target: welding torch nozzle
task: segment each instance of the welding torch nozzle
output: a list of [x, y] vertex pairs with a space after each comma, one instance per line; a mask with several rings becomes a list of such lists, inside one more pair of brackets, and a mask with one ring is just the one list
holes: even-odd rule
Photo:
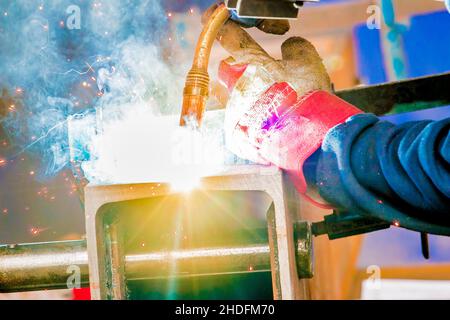
[[187, 76], [183, 95], [183, 103], [180, 121], [180, 126], [185, 126], [187, 119], [192, 118], [196, 120], [198, 125], [200, 125], [206, 105], [209, 93], [209, 80], [208, 69], [210, 53], [214, 42], [221, 28], [231, 15], [224, 4], [220, 4], [206, 23], [200, 36], [197, 44], [192, 67]]
[[182, 112], [180, 120], [180, 125], [185, 127], [187, 119], [191, 118], [196, 120], [198, 125], [200, 125], [202, 120], [203, 114], [206, 107], [206, 103], [209, 95], [209, 77], [208, 73], [201, 69], [196, 68], [192, 68], [189, 72], [187, 76], [185, 85], [183, 93], [183, 99]]

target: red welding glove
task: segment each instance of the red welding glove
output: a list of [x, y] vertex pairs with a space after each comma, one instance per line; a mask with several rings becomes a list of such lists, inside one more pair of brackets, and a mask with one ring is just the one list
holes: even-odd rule
[[271, 163], [287, 171], [292, 179], [298, 191], [303, 194], [307, 192], [307, 186], [303, 171], [304, 162], [315, 152], [319, 149], [326, 134], [331, 128], [343, 122], [351, 116], [361, 112], [360, 110], [335, 96], [323, 90], [316, 90], [299, 97], [294, 89], [287, 82], [278, 82], [271, 86], [248, 108], [237, 118], [232, 116], [226, 118], [226, 135], [228, 147], [237, 154], [263, 163]]
[[329, 77], [319, 55], [313, 45], [303, 38], [297, 37], [291, 38], [284, 42], [281, 48], [283, 60], [276, 60], [271, 57], [236, 23], [228, 21], [220, 32], [218, 40], [233, 57], [222, 62], [219, 69], [219, 77], [231, 92], [227, 107], [225, 125], [226, 142], [229, 149], [240, 157], [264, 164], [271, 163], [287, 171], [290, 175], [300, 193], [305, 193], [307, 188], [302, 168], [306, 159], [319, 149], [326, 134], [331, 128], [343, 122], [349, 117], [362, 111], [331, 94], [331, 85]]

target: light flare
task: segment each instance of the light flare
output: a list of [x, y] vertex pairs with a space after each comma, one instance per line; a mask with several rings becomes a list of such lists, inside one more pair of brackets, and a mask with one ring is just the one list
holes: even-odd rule
[[153, 182], [168, 183], [174, 192], [188, 192], [201, 186], [201, 177], [213, 175], [224, 169], [225, 152], [223, 140], [222, 125], [215, 123], [223, 114], [214, 112], [209, 115], [210, 126], [206, 116], [205, 123], [201, 129], [179, 126], [177, 116], [157, 116], [152, 113], [152, 108], [144, 105], [128, 106], [122, 110], [128, 110], [119, 114], [98, 112], [91, 119], [87, 117], [69, 120], [69, 133], [73, 158], [80, 153], [80, 145], [89, 153], [89, 157], [81, 165], [87, 179], [94, 184], [120, 184]]

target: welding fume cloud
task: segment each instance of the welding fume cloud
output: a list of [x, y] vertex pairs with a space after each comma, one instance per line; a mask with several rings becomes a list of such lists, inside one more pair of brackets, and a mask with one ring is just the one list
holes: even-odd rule
[[[176, 52], [167, 46], [169, 25], [162, 1], [149, 0], [135, 1], [112, 0], [97, 2], [54, 0], [40, 5], [30, 1], [0, 2], [0, 10], [3, 14], [0, 20], [0, 82], [4, 95], [18, 107], [3, 118], [2, 123], [15, 147], [15, 152], [11, 157], [27, 151], [41, 159], [40, 179], [51, 177], [69, 165], [70, 161], [80, 162], [88, 178], [93, 182], [135, 182], [139, 180], [168, 180], [167, 175], [179, 176], [188, 172], [195, 174], [211, 173], [222, 163], [223, 139], [220, 132], [195, 132], [179, 128], [170, 115], [178, 113], [181, 103], [183, 79], [190, 62], [177, 60]], [[179, 155], [180, 149], [172, 150], [177, 145], [194, 145], [189, 154]], [[192, 170], [180, 169], [187, 162], [194, 164]], [[201, 146], [197, 154], [192, 157], [196, 145]]]

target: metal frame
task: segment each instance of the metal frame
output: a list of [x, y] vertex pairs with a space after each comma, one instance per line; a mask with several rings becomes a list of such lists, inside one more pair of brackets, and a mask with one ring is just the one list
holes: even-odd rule
[[[294, 236], [294, 223], [299, 218], [298, 205], [300, 200], [295, 189], [287, 177], [278, 169], [274, 167], [254, 166], [236, 166], [219, 176], [203, 178], [201, 189], [215, 191], [263, 191], [271, 197], [273, 204], [268, 213], [269, 237], [273, 289], [274, 299], [290, 300], [295, 299], [305, 299], [309, 297], [309, 293], [307, 283], [299, 279], [297, 270], [296, 253], [296, 246]], [[142, 199], [173, 194], [167, 184], [149, 183], [143, 184], [96, 186], [88, 186], [85, 190], [86, 207], [85, 211], [86, 215], [87, 247], [88, 251], [91, 294], [93, 299], [126, 299], [124, 263], [124, 256], [121, 251], [117, 230], [114, 219], [105, 224], [105, 213], [104, 206], [113, 203]]]
[[415, 104], [420, 104], [420, 109], [427, 109], [442, 106], [450, 105], [450, 91], [448, 87], [450, 83], [450, 73], [443, 73], [430, 76], [421, 77], [375, 85], [358, 87], [336, 92], [337, 96], [350, 103], [357, 106], [363, 111], [381, 115], [392, 112], [394, 108], [401, 106], [409, 106], [408, 111], [416, 111]]

